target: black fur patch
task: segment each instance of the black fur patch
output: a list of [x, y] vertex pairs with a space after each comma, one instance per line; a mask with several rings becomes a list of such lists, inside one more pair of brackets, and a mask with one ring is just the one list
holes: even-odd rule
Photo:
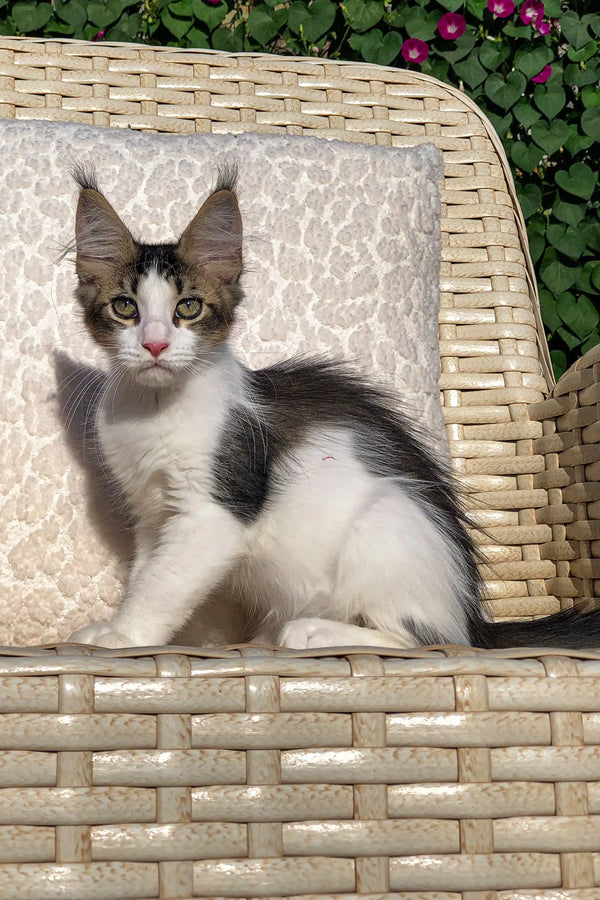
[[[277, 486], [273, 477], [273, 466], [300, 442], [310, 428], [324, 426], [344, 428], [354, 434], [357, 457], [374, 477], [402, 477], [404, 488], [444, 530], [459, 556], [467, 588], [463, 602], [475, 630], [481, 616], [478, 606], [481, 592], [474, 545], [466, 529], [466, 517], [458, 501], [451, 477], [433, 457], [395, 406], [391, 397], [338, 364], [324, 361], [299, 361], [295, 360], [247, 374], [247, 394], [260, 411], [260, 420], [252, 417], [246, 406], [242, 417], [234, 411], [225, 425], [213, 468], [214, 486], [213, 496], [242, 521], [253, 523]], [[443, 636], [428, 631], [418, 643], [442, 640]]]
[[137, 246], [138, 252], [135, 262], [135, 285], [132, 289], [137, 290], [137, 285], [140, 277], [148, 273], [151, 269], [155, 269], [158, 275], [166, 279], [181, 277], [181, 262], [175, 254], [176, 245], [172, 243], [158, 244], [151, 245], [138, 242]]

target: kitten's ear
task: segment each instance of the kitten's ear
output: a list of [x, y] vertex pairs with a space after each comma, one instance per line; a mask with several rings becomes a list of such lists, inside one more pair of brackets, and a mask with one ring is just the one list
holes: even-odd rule
[[209, 197], [181, 236], [178, 247], [180, 254], [185, 260], [205, 268], [210, 275], [222, 283], [230, 283], [236, 281], [240, 274], [242, 266], [242, 221], [235, 193], [230, 190], [218, 190]]
[[112, 207], [100, 192], [86, 187], [80, 193], [77, 207], [75, 229], [76, 233], [77, 267], [78, 274], [87, 273], [91, 274], [98, 265], [112, 265], [133, 259], [135, 255], [135, 243], [129, 231]]

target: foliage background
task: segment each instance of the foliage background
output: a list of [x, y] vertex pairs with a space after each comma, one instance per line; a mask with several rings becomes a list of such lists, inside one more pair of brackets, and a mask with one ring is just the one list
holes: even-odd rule
[[[262, 51], [354, 60], [416, 68], [463, 89], [488, 115], [502, 139], [512, 168], [525, 218], [541, 296], [542, 312], [557, 377], [581, 354], [600, 341], [600, 14], [588, 0], [528, 0], [538, 12], [538, 19], [527, 22], [526, 2], [511, 10], [512, 0], [295, 0], [255, 0], [89, 0], [0, 0], [0, 34], [143, 42], [236, 51]], [[459, 36], [450, 35], [440, 20], [451, 12], [464, 30]], [[407, 61], [410, 38], [422, 62]]]

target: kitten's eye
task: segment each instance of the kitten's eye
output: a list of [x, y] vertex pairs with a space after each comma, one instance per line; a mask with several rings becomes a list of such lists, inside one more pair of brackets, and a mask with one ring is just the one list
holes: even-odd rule
[[115, 315], [122, 319], [129, 320], [134, 319], [138, 317], [138, 309], [136, 303], [128, 297], [123, 296], [117, 298], [112, 301], [112, 308]]
[[180, 319], [189, 320], [197, 318], [200, 314], [202, 310], [202, 301], [195, 298], [186, 298], [179, 301], [175, 309], [175, 316]]

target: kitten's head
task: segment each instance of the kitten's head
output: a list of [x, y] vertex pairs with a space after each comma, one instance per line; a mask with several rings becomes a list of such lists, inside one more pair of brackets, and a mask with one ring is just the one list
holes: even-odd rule
[[137, 241], [99, 190], [94, 177], [80, 169], [74, 174], [81, 188], [76, 215], [76, 268], [78, 279], [77, 297], [83, 309], [85, 322], [93, 338], [107, 349], [116, 364], [144, 387], [168, 387], [191, 372], [215, 347], [226, 339], [233, 322], [234, 311], [242, 295], [238, 282], [242, 266], [242, 224], [235, 191], [235, 173], [222, 174], [216, 187], [176, 243], [149, 245]]

